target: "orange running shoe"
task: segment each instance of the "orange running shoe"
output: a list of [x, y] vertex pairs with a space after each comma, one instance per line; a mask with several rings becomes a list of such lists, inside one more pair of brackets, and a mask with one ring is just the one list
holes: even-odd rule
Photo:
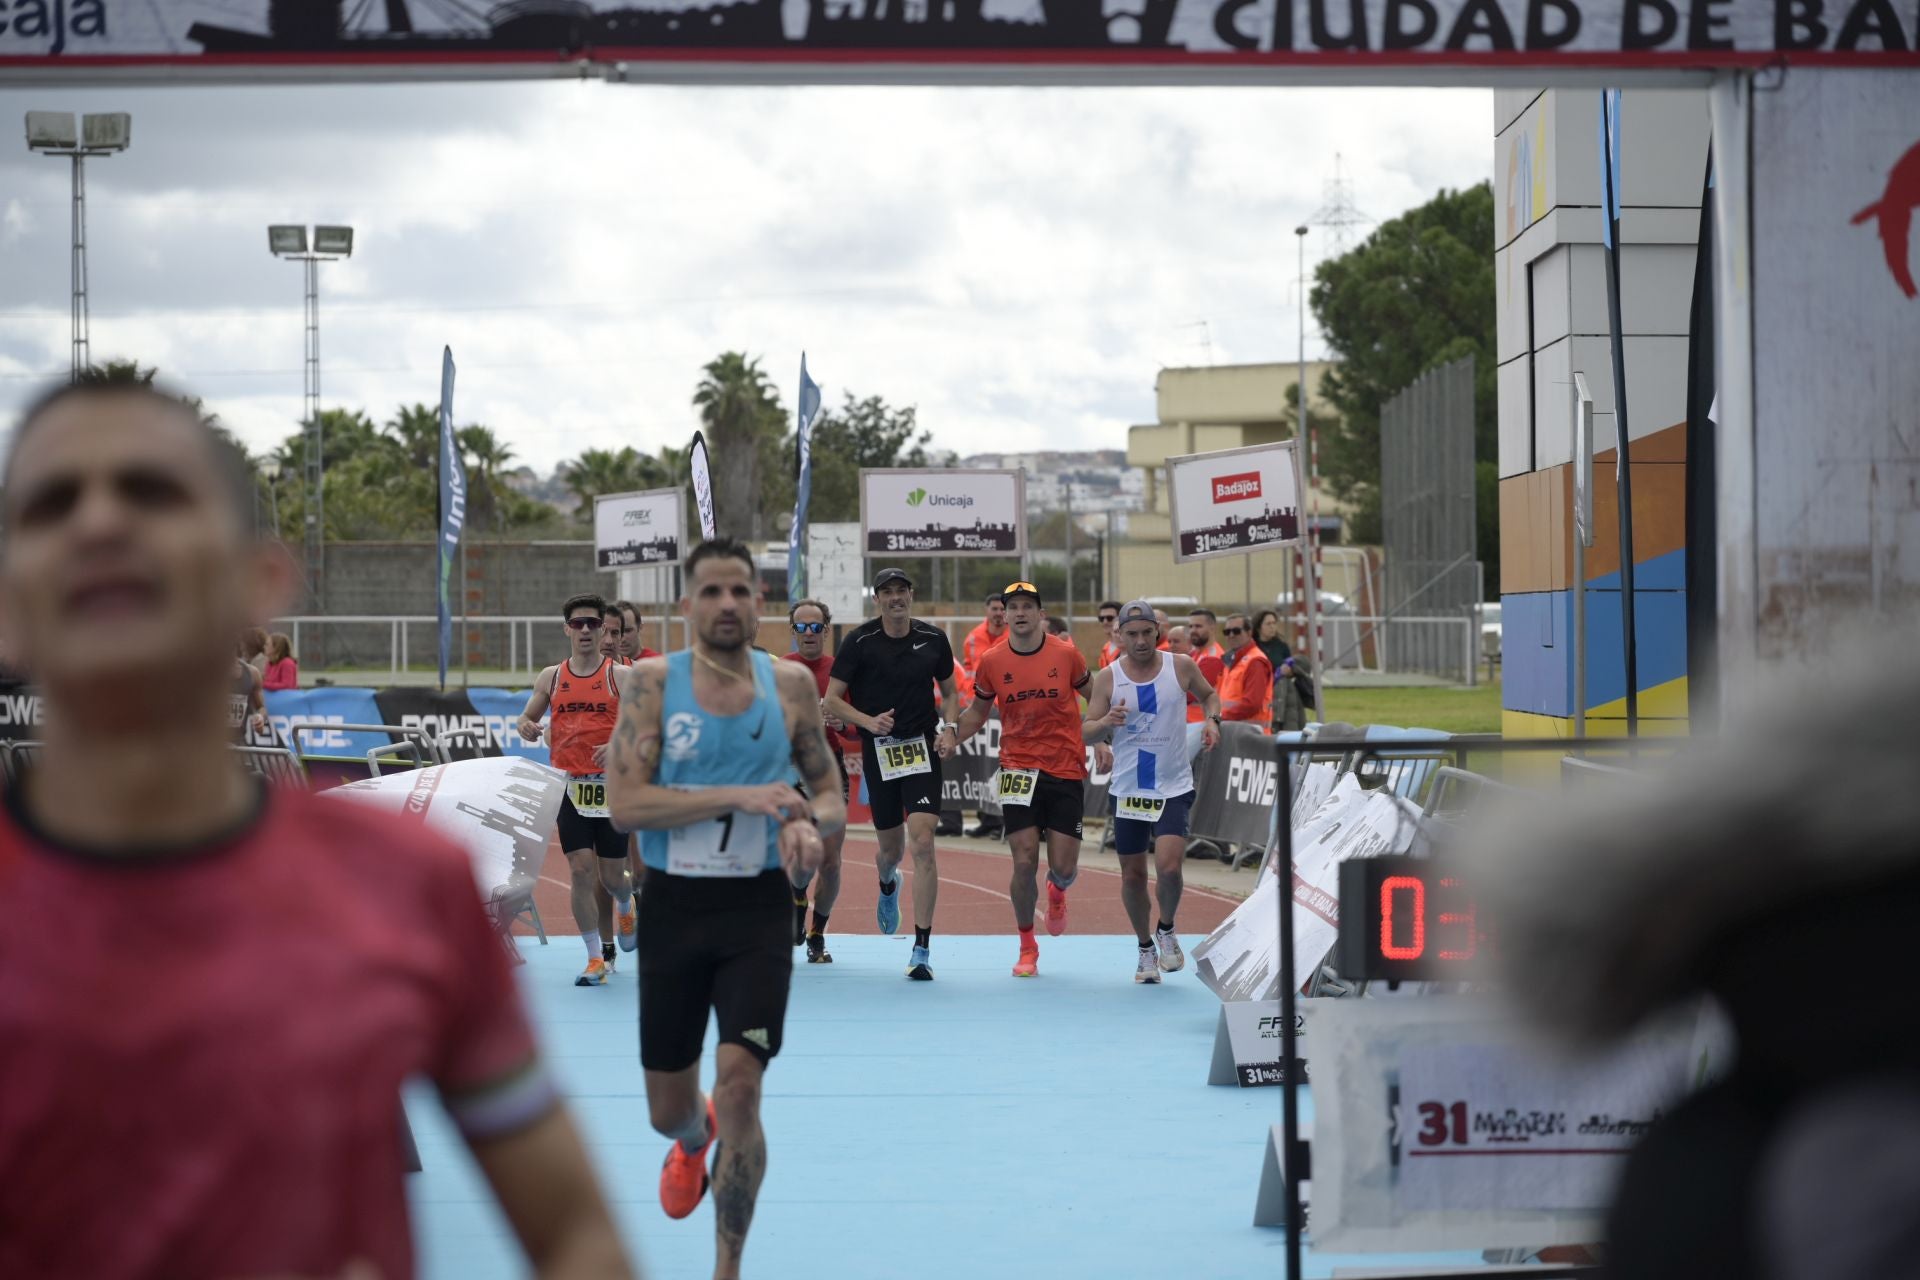
[[618, 945], [621, 950], [631, 952], [635, 950], [637, 945], [636, 920], [637, 914], [633, 901], [629, 897], [627, 910], [616, 910], [615, 919]]
[[1012, 971], [1014, 977], [1037, 977], [1037, 963], [1039, 951], [1037, 941], [1027, 935], [1022, 937], [1018, 959]]
[[602, 957], [596, 955], [590, 959], [582, 973], [576, 979], [576, 986], [594, 986], [603, 985], [610, 975], [610, 967]]
[[1067, 893], [1048, 880], [1046, 885], [1047, 893], [1046, 926], [1050, 936], [1059, 936], [1065, 932], [1067, 921]]
[[688, 1152], [679, 1140], [672, 1143], [662, 1168], [659, 1185], [659, 1197], [664, 1210], [671, 1219], [683, 1219], [693, 1212], [706, 1194], [709, 1184], [707, 1157], [717, 1138], [717, 1121], [712, 1100], [710, 1096], [704, 1100], [708, 1130], [706, 1142], [695, 1152]]

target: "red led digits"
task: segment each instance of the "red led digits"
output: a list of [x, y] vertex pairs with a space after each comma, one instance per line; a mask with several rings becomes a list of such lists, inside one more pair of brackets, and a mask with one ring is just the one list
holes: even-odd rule
[[[1419, 959], [1425, 952], [1425, 884], [1421, 879], [1406, 874], [1386, 877], [1380, 885], [1380, 955], [1389, 960], [1410, 961]], [[1411, 943], [1406, 945], [1395, 943], [1395, 892], [1410, 892], [1412, 896], [1411, 909]]]
[[[1441, 911], [1438, 917], [1438, 926], [1462, 926], [1464, 931], [1464, 945], [1456, 950], [1443, 948], [1437, 953], [1440, 959], [1450, 961], [1464, 961], [1472, 958], [1477, 952], [1478, 939], [1475, 924], [1475, 906], [1472, 899], [1468, 896], [1466, 910], [1459, 912]], [[1453, 877], [1440, 879], [1440, 889], [1453, 891], [1448, 897], [1459, 895], [1464, 886], [1460, 879]]]

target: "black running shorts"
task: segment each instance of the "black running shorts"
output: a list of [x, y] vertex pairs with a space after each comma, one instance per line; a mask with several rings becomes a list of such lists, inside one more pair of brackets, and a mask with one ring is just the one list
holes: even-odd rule
[[609, 818], [584, 816], [577, 812], [569, 794], [564, 794], [557, 820], [558, 835], [563, 853], [570, 853], [591, 849], [601, 858], [625, 859], [628, 848], [628, 838], [616, 829]]
[[1042, 771], [1038, 775], [1030, 804], [1003, 806], [1002, 815], [1005, 830], [1008, 835], [1037, 827], [1044, 831], [1069, 834], [1078, 839], [1083, 835], [1084, 807], [1084, 780], [1059, 778]]
[[647, 1071], [674, 1072], [695, 1065], [700, 1059], [710, 1011], [717, 1019], [720, 1043], [743, 1046], [764, 1065], [780, 1051], [793, 962], [793, 894], [783, 871], [771, 870], [752, 878], [684, 877], [650, 868], [638, 906], [639, 1028], [641, 1063]]
[[875, 828], [882, 832], [902, 826], [908, 814], [921, 813], [937, 815], [942, 807], [942, 759], [933, 749], [933, 741], [929, 735], [929, 761], [932, 768], [927, 773], [907, 775], [889, 782], [882, 779], [872, 739], [863, 739], [863, 771]]

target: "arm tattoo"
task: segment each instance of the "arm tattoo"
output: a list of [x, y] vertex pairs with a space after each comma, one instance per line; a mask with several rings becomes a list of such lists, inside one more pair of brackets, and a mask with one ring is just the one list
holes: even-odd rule
[[651, 781], [658, 763], [660, 751], [659, 723], [662, 688], [658, 674], [636, 670], [628, 677], [626, 695], [622, 700], [609, 752], [609, 763], [614, 774], [631, 782], [643, 784]]

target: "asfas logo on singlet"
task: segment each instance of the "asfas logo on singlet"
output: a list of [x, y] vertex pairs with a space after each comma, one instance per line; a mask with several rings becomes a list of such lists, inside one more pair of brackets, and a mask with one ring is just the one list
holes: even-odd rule
[[694, 713], [682, 712], [671, 715], [665, 724], [664, 743], [664, 754], [667, 759], [682, 762], [690, 759], [696, 754], [701, 732], [701, 718]]

